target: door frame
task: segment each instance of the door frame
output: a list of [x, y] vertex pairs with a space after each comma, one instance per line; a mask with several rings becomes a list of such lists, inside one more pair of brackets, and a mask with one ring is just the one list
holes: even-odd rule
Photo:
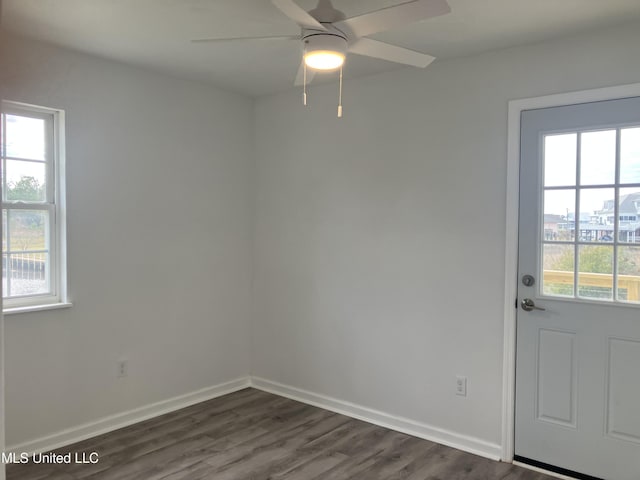
[[520, 120], [522, 111], [527, 110], [601, 101], [640, 96], [640, 83], [629, 84], [512, 100], [508, 103], [506, 215], [504, 313], [503, 382], [501, 460], [512, 463], [514, 456], [515, 432], [516, 332], [516, 319], [517, 311], [514, 304], [517, 297], [518, 280], [517, 276], [518, 262], [519, 187], [520, 147]]

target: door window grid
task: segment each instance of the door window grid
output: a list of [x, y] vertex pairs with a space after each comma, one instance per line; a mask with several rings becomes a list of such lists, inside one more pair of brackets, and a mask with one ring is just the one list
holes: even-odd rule
[[543, 177], [542, 200], [544, 205], [541, 224], [540, 295], [623, 303], [640, 303], [640, 128], [635, 126], [592, 130], [581, 130], [543, 135]]

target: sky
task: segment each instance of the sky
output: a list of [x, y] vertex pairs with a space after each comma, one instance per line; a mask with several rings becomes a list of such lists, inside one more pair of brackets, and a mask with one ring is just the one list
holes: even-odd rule
[[7, 183], [16, 182], [23, 176], [31, 176], [37, 178], [41, 185], [45, 182], [45, 151], [44, 134], [45, 122], [41, 119], [18, 116], [6, 114], [6, 146], [6, 156], [31, 160], [35, 161], [7, 160]]
[[[616, 129], [581, 133], [581, 146], [577, 145], [578, 137], [577, 133], [554, 134], [545, 136], [544, 143], [544, 181], [545, 187], [567, 186], [567, 190], [545, 190], [545, 214], [566, 215], [575, 211], [575, 189], [576, 183], [577, 149], [580, 148], [580, 186], [611, 184], [615, 182], [616, 153]], [[620, 159], [620, 175], [621, 183], [640, 183], [640, 127], [621, 128]], [[592, 214], [594, 211], [602, 209], [604, 201], [614, 199], [614, 188], [597, 188], [595, 189], [582, 189], [580, 196], [580, 212]], [[622, 194], [640, 191], [640, 187], [620, 190]]]

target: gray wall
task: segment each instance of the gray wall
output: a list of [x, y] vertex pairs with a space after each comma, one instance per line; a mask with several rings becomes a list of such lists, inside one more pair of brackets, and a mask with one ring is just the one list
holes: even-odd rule
[[[310, 89], [308, 108], [302, 108], [298, 91], [262, 99], [256, 105], [257, 194], [252, 372], [256, 376], [375, 409], [497, 445], [501, 440], [507, 109], [507, 100], [640, 81], [640, 26], [636, 24], [588, 35], [435, 63], [424, 71], [408, 69], [346, 82], [344, 92], [345, 118], [335, 119], [337, 88], [334, 84]], [[468, 375], [468, 398], [455, 396], [455, 375]]]
[[[6, 36], [1, 38], [3, 98], [65, 109], [67, 116], [67, 149], [69, 292], [74, 306], [70, 309], [6, 316], [6, 379], [7, 445], [14, 445], [109, 415], [225, 382], [249, 374], [250, 265], [252, 101], [200, 84], [170, 78], [151, 72]], [[116, 379], [116, 362], [121, 357], [129, 359], [129, 377]]]

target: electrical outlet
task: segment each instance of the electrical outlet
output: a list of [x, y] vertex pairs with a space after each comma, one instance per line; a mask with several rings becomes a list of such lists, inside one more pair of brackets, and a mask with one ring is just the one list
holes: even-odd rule
[[456, 395], [462, 396], [466, 396], [467, 394], [467, 377], [463, 376], [456, 376]]
[[126, 377], [128, 374], [128, 361], [126, 360], [121, 360], [117, 362], [117, 377]]

